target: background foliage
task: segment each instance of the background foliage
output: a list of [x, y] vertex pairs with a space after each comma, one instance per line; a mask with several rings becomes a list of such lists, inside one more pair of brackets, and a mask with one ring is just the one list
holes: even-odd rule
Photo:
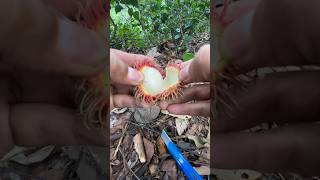
[[157, 46], [166, 41], [169, 40], [181, 49], [187, 50], [188, 43], [196, 36], [204, 32], [210, 32], [210, 0], [202, 0], [200, 1], [188, 0], [118, 0], [111, 0], [110, 21], [110, 35], [111, 47], [128, 51], [136, 49], [140, 50], [142, 49], [146, 49]]

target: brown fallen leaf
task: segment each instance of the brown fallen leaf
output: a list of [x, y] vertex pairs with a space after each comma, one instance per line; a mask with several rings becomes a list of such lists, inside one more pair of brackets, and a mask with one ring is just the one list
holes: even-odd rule
[[121, 117], [111, 122], [110, 123], [110, 134], [114, 134], [115, 133], [119, 130], [124, 129], [124, 128], [128, 121], [128, 117], [124, 116], [121, 116]]
[[137, 108], [134, 114], [134, 117], [137, 122], [142, 123], [149, 123], [153, 121], [153, 120], [157, 118], [160, 112], [160, 108], [157, 106], [153, 106], [149, 108]]
[[49, 145], [51, 146], [46, 146], [28, 155], [27, 155], [23, 153], [18, 154], [12, 157], [11, 156], [11, 161], [14, 161], [21, 164], [25, 165], [29, 165], [31, 164], [40, 162], [47, 158], [53, 151], [55, 147], [56, 146]]
[[194, 141], [197, 148], [208, 147], [210, 146], [205, 138], [200, 138], [202, 137], [189, 135], [187, 136], [189, 140], [193, 140]]
[[175, 161], [171, 159], [169, 159], [164, 161], [162, 166], [161, 169], [161, 170], [166, 172], [164, 178], [165, 179], [173, 180], [177, 180], [177, 167]]
[[162, 158], [163, 156], [163, 155], [167, 154], [167, 151], [166, 146], [161, 137], [159, 136], [157, 140], [157, 148], [159, 153], [159, 157]]
[[166, 172], [163, 178], [165, 180], [178, 180], [177, 172], [171, 171], [167, 171], [169, 172]]
[[176, 129], [179, 136], [183, 134], [186, 129], [187, 129], [189, 124], [189, 120], [185, 119], [177, 118], [175, 120]]
[[34, 148], [26, 147], [18, 146], [14, 146], [12, 150], [9, 152], [3, 157], [2, 158], [1, 160], [0, 158], [0, 162], [3, 162], [8, 160], [15, 156], [25, 152], [26, 151], [31, 149], [35, 149]]
[[140, 133], [138, 133], [134, 136], [133, 140], [134, 142], [134, 146], [137, 153], [139, 157], [139, 159], [141, 163], [145, 163], [146, 161], [146, 156], [144, 147], [142, 137]]
[[131, 153], [131, 157], [130, 157], [128, 162], [127, 163], [130, 169], [131, 168], [132, 169], [137, 163], [139, 158], [138, 157], [137, 153], [133, 152]]
[[205, 148], [200, 150], [200, 154], [199, 161], [205, 163], [209, 163], [210, 161], [210, 148]]
[[152, 176], [156, 171], [157, 169], [157, 165], [155, 164], [150, 164], [149, 167], [149, 171]]
[[123, 149], [128, 149], [128, 150], [132, 148], [133, 138], [134, 137], [130, 135], [126, 135], [123, 141], [121, 146], [122, 146]]
[[110, 113], [121, 114], [127, 111], [129, 109], [127, 108], [117, 108], [113, 109]]
[[195, 167], [195, 169], [201, 176], [210, 175], [210, 167], [205, 166], [201, 166], [199, 167]]
[[190, 128], [187, 130], [186, 134], [196, 136], [196, 135], [200, 135], [202, 130], [203, 130], [205, 126], [203, 124], [195, 123], [193, 124], [192, 124]]
[[175, 172], [177, 171], [176, 162], [172, 159], [167, 159], [169, 160], [165, 160], [162, 165], [161, 170], [166, 172], [171, 171], [175, 171]]
[[192, 118], [192, 116], [188, 115], [177, 115], [169, 113], [169, 111], [165, 110], [161, 110], [161, 113], [174, 117], [182, 119], [187, 119], [188, 120]]
[[147, 162], [149, 162], [152, 158], [154, 154], [154, 144], [147, 139], [145, 138], [143, 138], [145, 151], [146, 153], [147, 158]]

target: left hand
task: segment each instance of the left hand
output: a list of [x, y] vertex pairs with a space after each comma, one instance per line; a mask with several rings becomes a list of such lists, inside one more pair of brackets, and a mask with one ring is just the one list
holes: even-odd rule
[[110, 49], [110, 78], [111, 82], [110, 103], [110, 109], [117, 108], [126, 107], [149, 106], [145, 103], [137, 101], [133, 95], [133, 88], [143, 82], [144, 77], [142, 73], [137, 70], [133, 68], [137, 61], [142, 61], [146, 60], [149, 61], [153, 61], [153, 59], [149, 57], [143, 55], [133, 54], [128, 53], [114, 49]]

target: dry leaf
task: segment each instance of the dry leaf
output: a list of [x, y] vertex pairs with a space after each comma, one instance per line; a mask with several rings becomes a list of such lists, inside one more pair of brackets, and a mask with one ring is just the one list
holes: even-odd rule
[[167, 154], [167, 151], [166, 146], [164, 142], [160, 136], [159, 137], [157, 140], [157, 147], [159, 154], [160, 159], [162, 156], [163, 158], [163, 155]]
[[200, 152], [199, 161], [205, 163], [209, 163], [210, 161], [210, 148], [204, 148], [200, 150]]
[[15, 156], [20, 154], [27, 150], [34, 149], [32, 148], [18, 146], [14, 146], [14, 148], [3, 157], [0, 161], [0, 162], [9, 160], [10, 159]]
[[146, 156], [143, 143], [142, 137], [140, 133], [139, 133], [135, 135], [133, 139], [134, 143], [134, 146], [137, 153], [139, 157], [139, 159], [141, 163], [145, 163], [146, 161]]
[[172, 159], [167, 159], [169, 160], [165, 160], [162, 165], [161, 170], [163, 171], [167, 171], [165, 172], [170, 171], [175, 171], [175, 172], [177, 171], [176, 162]]
[[210, 175], [210, 168], [206, 166], [199, 166], [201, 167], [196, 167], [194, 168], [201, 176]]
[[11, 160], [21, 164], [27, 165], [43, 161], [45, 159], [50, 155], [53, 150], [54, 150], [55, 146], [46, 146], [35, 152], [31, 154], [26, 156], [27, 155], [23, 154], [24, 153], [18, 154], [11, 158]]
[[116, 108], [112, 110], [111, 113], [120, 114], [121, 114], [127, 111], [129, 109], [127, 108]]
[[122, 116], [117, 119], [112, 120], [114, 121], [110, 121], [110, 134], [113, 134], [119, 130], [123, 129], [127, 123], [128, 121], [128, 117], [126, 116]]
[[157, 165], [153, 164], [150, 164], [149, 166], [149, 170], [150, 174], [154, 174], [155, 173], [157, 169]]
[[174, 117], [182, 119], [184, 119], [188, 120], [192, 118], [192, 116], [188, 115], [177, 115], [169, 113], [167, 110], [161, 110], [161, 113]]
[[130, 135], [126, 135], [121, 145], [123, 149], [125, 149], [130, 150], [132, 146], [133, 141], [133, 137]]
[[172, 171], [167, 171], [164, 176], [163, 179], [166, 180], [178, 180], [177, 173], [178, 172]]
[[213, 169], [211, 173], [215, 175], [219, 180], [255, 180], [261, 177], [262, 175], [262, 174], [256, 171], [250, 170], [227, 170], [217, 169]]
[[148, 56], [153, 57], [154, 58], [162, 55], [158, 52], [158, 48], [156, 47], [151, 48], [148, 52], [147, 55]]
[[144, 143], [144, 147], [146, 154], [147, 158], [147, 162], [149, 162], [152, 158], [154, 154], [154, 144], [147, 139], [145, 138], [143, 138]]
[[176, 180], [177, 178], [177, 169], [175, 161], [171, 159], [167, 160], [165, 160], [162, 165], [161, 170], [166, 172], [165, 177], [164, 175], [164, 179]]
[[91, 154], [91, 156], [94, 160], [97, 166], [97, 167], [101, 167], [96, 169], [99, 169], [101, 172], [106, 173], [107, 173], [107, 160], [106, 162], [107, 156], [107, 152], [104, 147], [101, 147], [89, 146], [88, 149]]
[[131, 152], [131, 156], [127, 164], [128, 164], [129, 168], [133, 168], [137, 163], [138, 161], [138, 157], [137, 153], [133, 152], [132, 154]]
[[97, 180], [101, 178], [101, 174], [98, 173], [94, 166], [90, 165], [90, 163], [86, 160], [84, 156], [83, 156], [80, 161], [76, 172], [80, 180], [86, 180], [90, 179], [93, 180]]
[[153, 121], [153, 120], [157, 118], [160, 112], [160, 108], [157, 106], [153, 106], [150, 108], [137, 108], [134, 114], [134, 117], [137, 122], [142, 123], [149, 123]]
[[206, 140], [205, 138], [200, 138], [202, 137], [189, 135], [187, 136], [189, 140], [193, 140], [194, 141], [197, 148], [207, 147], [210, 146]]
[[189, 124], [189, 120], [185, 119], [176, 118], [175, 121], [177, 131], [179, 136], [183, 134], [186, 129], [187, 129]]

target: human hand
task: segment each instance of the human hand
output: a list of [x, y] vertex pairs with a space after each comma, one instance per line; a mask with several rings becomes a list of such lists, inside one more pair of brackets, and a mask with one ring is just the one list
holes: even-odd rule
[[[274, 73], [268, 75], [264, 78], [255, 80], [247, 86], [245, 92], [239, 85], [226, 90], [238, 104], [232, 108], [231, 116], [223, 111], [217, 113], [214, 118], [214, 133], [213, 137], [211, 165], [215, 168], [248, 169], [254, 169], [266, 172], [273, 172], [277, 171], [286, 172], [294, 172], [312, 175], [319, 175], [319, 167], [314, 165], [320, 162], [319, 152], [320, 148], [320, 127], [316, 122], [320, 116], [319, 112], [320, 90], [319, 82], [320, 71], [314, 70], [305, 70], [301, 71]], [[230, 6], [230, 10], [236, 7], [233, 12], [240, 12], [235, 20], [225, 28], [220, 43], [220, 52], [228, 63], [235, 65], [240, 68], [242, 72], [248, 72], [257, 68], [279, 66], [306, 65], [320, 65], [319, 54], [320, 41], [316, 38], [320, 28], [320, 21], [314, 18], [320, 7], [320, 1], [312, 0], [307, 3], [301, 1], [269, 0], [254, 1], [242, 0]], [[284, 125], [275, 129], [254, 133], [239, 131], [258, 125], [264, 122], [275, 122]]]
[[144, 55], [132, 54], [117, 50], [111, 48], [110, 53], [110, 75], [111, 85], [110, 100], [110, 104], [111, 110], [114, 108], [129, 107], [142, 106], [147, 107], [148, 105], [135, 99], [133, 95], [133, 87], [138, 85], [142, 82], [144, 78], [142, 73], [132, 67], [136, 64], [137, 61], [142, 61], [146, 60], [149, 61], [153, 61], [153, 59]]
[[[192, 115], [205, 116], [209, 116], [210, 112], [210, 84], [207, 83], [210, 81], [210, 45], [203, 45], [196, 54], [195, 59], [182, 63], [182, 68], [179, 75], [180, 80], [185, 84], [201, 82], [208, 82], [205, 84], [197, 84], [190, 87], [184, 89], [182, 97], [169, 102], [161, 102], [160, 106], [162, 109], [166, 109], [170, 112], [176, 114]], [[195, 100], [196, 102], [192, 103], [188, 103]]]
[[[105, 42], [94, 32], [78, 25], [68, 19], [73, 17], [77, 13], [78, 1], [74, 0], [69, 1], [49, 0], [44, 1], [36, 0], [27, 0], [23, 1], [13, 0], [5, 0], [0, 2], [0, 18], [2, 24], [0, 28], [0, 52], [1, 56], [0, 63], [0, 157], [7, 153], [14, 145], [27, 146], [42, 146], [51, 144], [60, 145], [106, 145], [105, 137], [100, 132], [85, 128], [81, 119], [78, 118], [77, 106], [74, 102], [75, 84], [69, 77], [74, 76], [84, 77], [95, 74], [104, 68], [107, 56]], [[57, 15], [57, 9], [62, 13]]]

